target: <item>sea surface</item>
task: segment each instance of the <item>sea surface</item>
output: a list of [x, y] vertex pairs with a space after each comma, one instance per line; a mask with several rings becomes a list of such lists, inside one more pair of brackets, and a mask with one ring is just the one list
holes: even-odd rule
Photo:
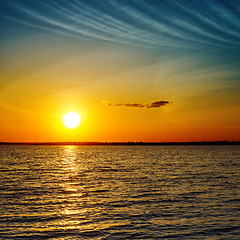
[[207, 239], [211, 240], [222, 239], [240, 239], [240, 194], [239, 190], [240, 170], [240, 146], [51, 146], [1, 145], [0, 150], [0, 239], [119, 239]]

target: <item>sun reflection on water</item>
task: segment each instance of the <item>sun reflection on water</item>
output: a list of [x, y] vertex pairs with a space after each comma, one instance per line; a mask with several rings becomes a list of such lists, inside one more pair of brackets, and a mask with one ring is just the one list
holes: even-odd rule
[[79, 166], [78, 155], [77, 157], [78, 147], [76, 146], [64, 146], [62, 158], [62, 177], [61, 187], [62, 191], [60, 193], [58, 197], [62, 200], [61, 210], [61, 214], [62, 218], [59, 222], [59, 226], [64, 230], [73, 230], [80, 229], [84, 221], [86, 221], [85, 216], [86, 218], [86, 210], [83, 205], [84, 205], [84, 201], [86, 194], [83, 189], [82, 185], [81, 170], [81, 166]]
[[74, 170], [76, 166], [76, 160], [77, 156], [76, 151], [77, 146], [64, 146], [63, 159], [63, 161], [64, 167], [65, 165], [67, 169], [71, 169]]

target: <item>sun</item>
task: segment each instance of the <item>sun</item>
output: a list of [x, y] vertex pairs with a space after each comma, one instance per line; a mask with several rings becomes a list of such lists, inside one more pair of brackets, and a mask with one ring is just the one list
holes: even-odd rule
[[63, 119], [63, 123], [66, 128], [71, 129], [77, 128], [80, 124], [81, 122], [81, 118], [80, 114], [79, 114], [75, 112], [69, 112], [64, 115], [63, 116], [62, 121]]

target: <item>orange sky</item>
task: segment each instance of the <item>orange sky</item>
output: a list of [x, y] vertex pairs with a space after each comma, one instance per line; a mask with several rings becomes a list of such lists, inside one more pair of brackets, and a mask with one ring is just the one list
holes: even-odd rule
[[[214, 47], [205, 48], [200, 44], [183, 48], [177, 46], [176, 42], [170, 42], [168, 47], [138, 44], [137, 39], [133, 42], [120, 43], [114, 40], [108, 40], [86, 37], [66, 35], [62, 33], [45, 30], [0, 17], [0, 22], [3, 27], [3, 36], [0, 42], [0, 65], [1, 69], [0, 84], [0, 142], [82, 141], [211, 141], [220, 140], [239, 141], [240, 137], [239, 58], [239, 46], [228, 49], [229, 45], [218, 48]], [[66, 129], [62, 123], [62, 116], [69, 111], [79, 112], [82, 118], [82, 124], [77, 129]], [[32, 8], [34, 12], [34, 6], [27, 6]], [[15, 20], [19, 20], [16, 14]]]

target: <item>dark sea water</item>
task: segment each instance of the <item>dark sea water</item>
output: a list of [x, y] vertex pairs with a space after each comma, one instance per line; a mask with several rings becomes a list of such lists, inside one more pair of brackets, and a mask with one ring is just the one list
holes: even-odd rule
[[125, 239], [240, 239], [240, 195], [239, 190], [240, 168], [240, 146], [40, 146], [8, 145], [0, 147], [0, 239]]

